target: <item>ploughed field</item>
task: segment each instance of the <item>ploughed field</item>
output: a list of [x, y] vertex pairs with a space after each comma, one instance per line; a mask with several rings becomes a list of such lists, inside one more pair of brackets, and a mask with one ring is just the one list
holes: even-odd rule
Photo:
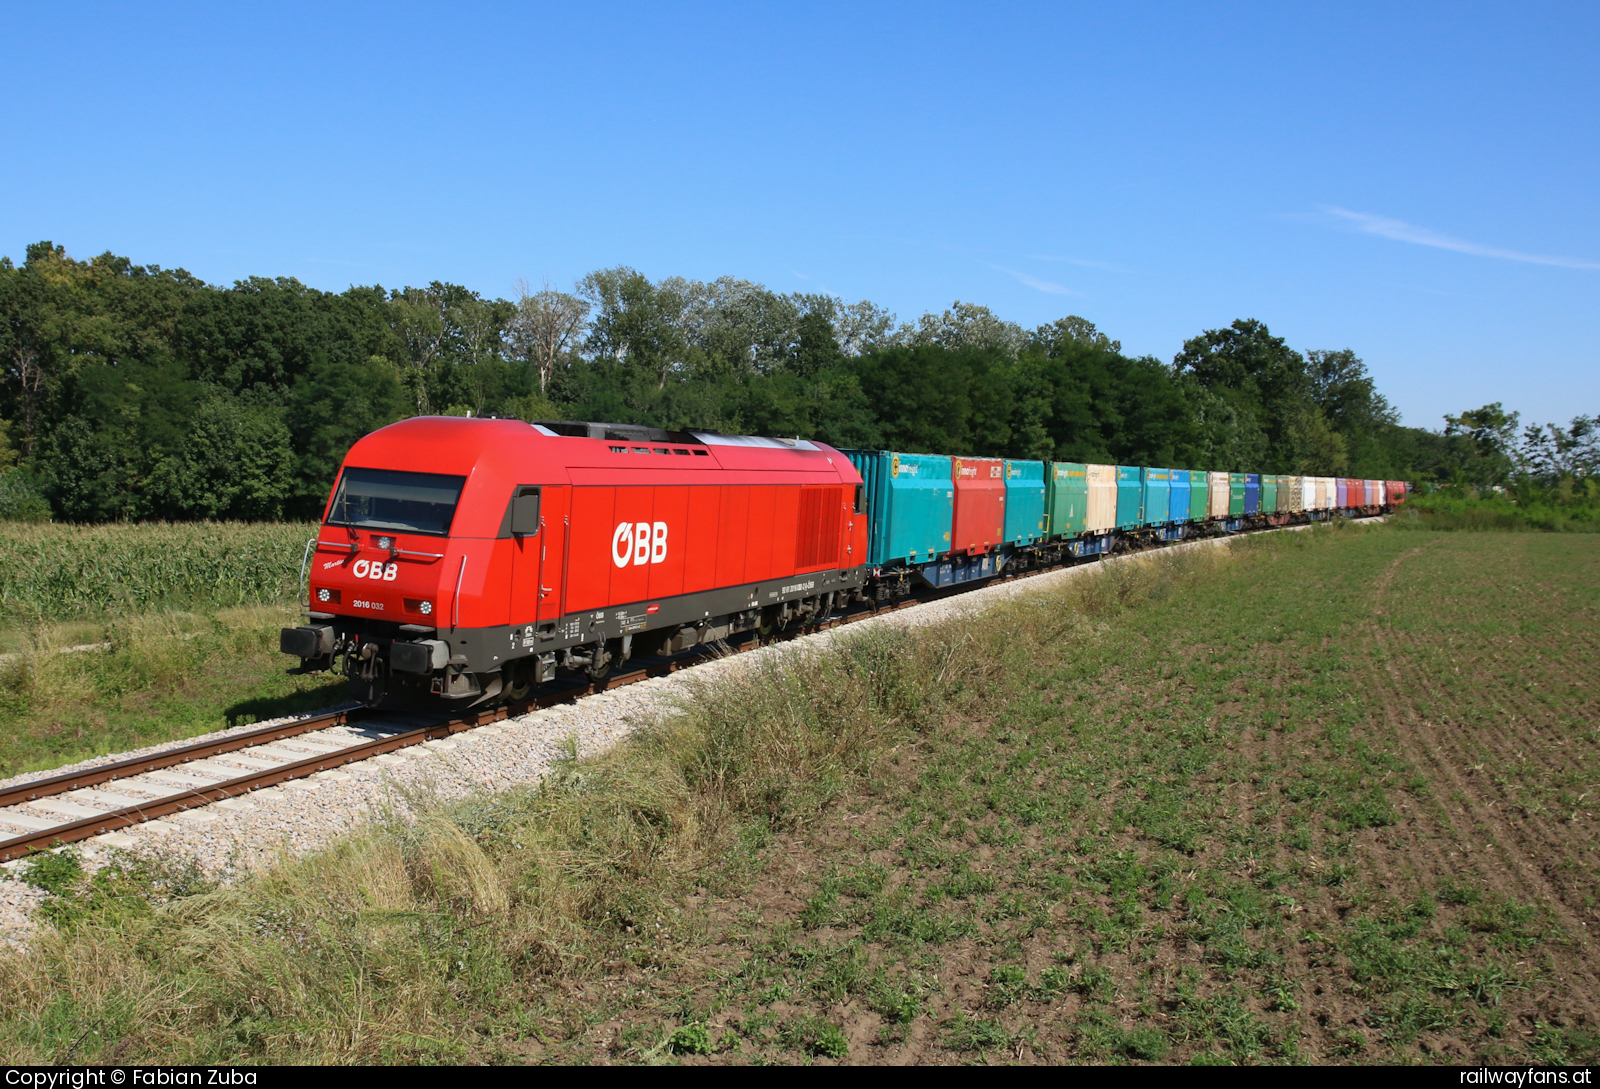
[[40, 863], [31, 879], [52, 891], [45, 916], [61, 928], [0, 959], [0, 1057], [36, 1062], [72, 1046], [76, 1061], [1057, 1062], [1593, 1062], [1600, 1059], [1597, 955], [1600, 549], [1588, 535], [1441, 533], [1339, 525], [1126, 559], [1049, 580], [979, 613], [907, 610], [904, 624], [831, 634], [704, 685], [681, 711], [599, 757], [565, 763], [542, 786], [431, 807], [421, 794], [406, 799], [417, 819], [380, 824], [329, 849], [212, 893], [173, 860], [135, 860], [84, 879], [69, 860]]

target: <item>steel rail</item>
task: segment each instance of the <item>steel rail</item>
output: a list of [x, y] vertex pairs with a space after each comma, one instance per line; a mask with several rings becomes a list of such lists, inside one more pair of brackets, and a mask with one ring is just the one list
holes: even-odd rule
[[195, 760], [257, 746], [361, 720], [372, 713], [363, 708], [349, 708], [260, 729], [70, 772], [62, 775], [24, 783], [0, 791], [0, 809], [116, 780], [172, 767]]

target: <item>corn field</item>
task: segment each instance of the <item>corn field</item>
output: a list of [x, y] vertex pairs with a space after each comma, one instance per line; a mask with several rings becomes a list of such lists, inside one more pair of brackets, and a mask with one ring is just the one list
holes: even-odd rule
[[223, 607], [294, 600], [305, 542], [317, 531], [312, 523], [198, 523], [118, 524], [88, 526], [0, 523], [0, 617], [59, 619], [118, 611], [134, 611], [158, 604]]

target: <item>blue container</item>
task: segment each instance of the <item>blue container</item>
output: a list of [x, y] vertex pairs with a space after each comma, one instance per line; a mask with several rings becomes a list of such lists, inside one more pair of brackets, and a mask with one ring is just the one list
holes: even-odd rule
[[1117, 491], [1116, 524], [1119, 529], [1137, 528], [1142, 522], [1143, 469], [1139, 467], [1117, 466]]
[[846, 454], [861, 474], [866, 485], [869, 540], [867, 562], [874, 567], [894, 562], [926, 563], [950, 550], [954, 497], [950, 456], [895, 453], [890, 451], [845, 450]]
[[1142, 471], [1142, 495], [1143, 511], [1142, 522], [1147, 525], [1162, 525], [1169, 521], [1169, 507], [1171, 492], [1171, 470], [1145, 467]]
[[1191, 487], [1189, 470], [1173, 470], [1169, 472], [1170, 482], [1169, 521], [1177, 524], [1190, 520]]
[[1043, 462], [1006, 460], [1004, 464], [1005, 482], [1005, 510], [1003, 544], [1028, 545], [1043, 539], [1045, 535], [1045, 512], [1046, 490]]
[[1245, 474], [1245, 503], [1244, 514], [1256, 514], [1261, 512], [1261, 474]]

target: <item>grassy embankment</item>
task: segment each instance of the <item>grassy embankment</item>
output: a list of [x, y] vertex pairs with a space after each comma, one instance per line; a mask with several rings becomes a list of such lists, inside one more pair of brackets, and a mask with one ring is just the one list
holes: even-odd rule
[[1596, 693], [1600, 552], [1588, 535], [1424, 534], [1350, 528], [1278, 535], [1087, 571], [1035, 602], [1007, 605], [976, 620], [852, 638], [801, 663], [709, 688], [678, 717], [603, 758], [572, 764], [545, 787], [439, 810], [417, 823], [376, 827], [332, 850], [217, 891], [146, 865], [104, 872], [87, 888], [59, 858], [37, 879], [64, 892], [51, 909], [62, 928], [0, 962], [0, 1056], [6, 1061], [714, 1061], [1596, 1061], [1597, 1003]]
[[[342, 688], [323, 679], [287, 678], [276, 645], [278, 627], [298, 622], [295, 584], [310, 525], [189, 524], [185, 525], [32, 526], [0, 523], [0, 678], [0, 776], [38, 769], [342, 700]], [[64, 648], [105, 643], [110, 647], [62, 654]]]

